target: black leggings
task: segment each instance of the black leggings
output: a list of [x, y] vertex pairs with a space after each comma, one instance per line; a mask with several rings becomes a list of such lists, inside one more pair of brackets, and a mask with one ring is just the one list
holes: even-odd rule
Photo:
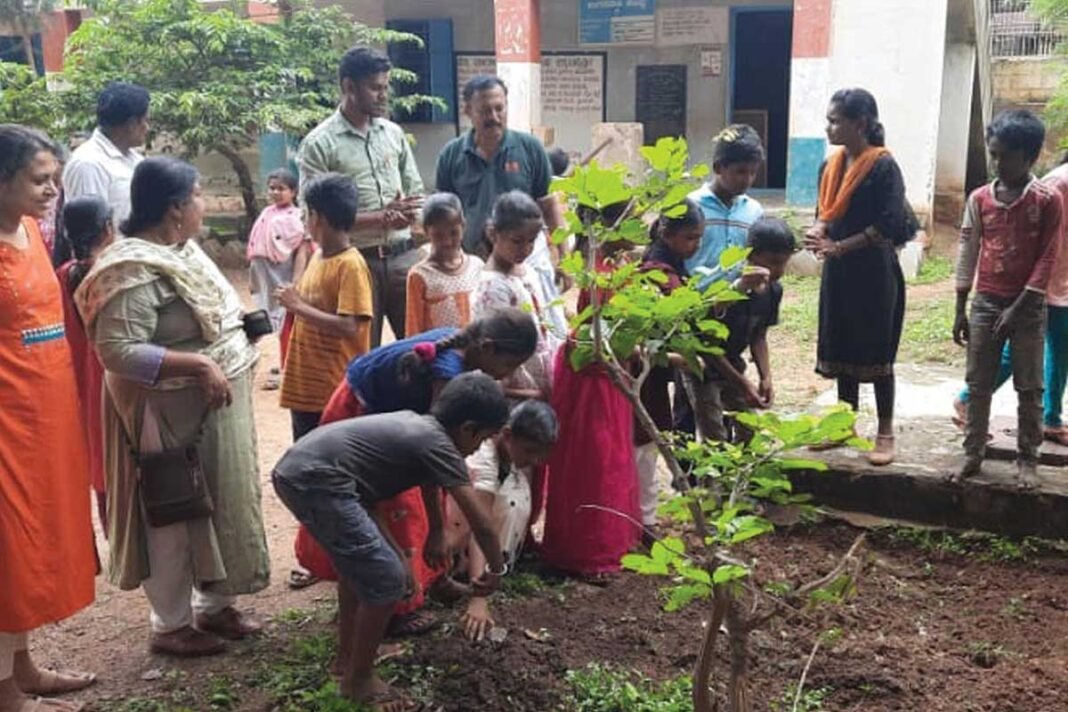
[[[892, 420], [894, 415], [895, 385], [895, 376], [884, 376], [874, 380], [873, 384], [878, 418], [882, 420]], [[854, 411], [859, 411], [859, 381], [852, 377], [839, 377], [837, 381], [839, 401], [850, 405]]]

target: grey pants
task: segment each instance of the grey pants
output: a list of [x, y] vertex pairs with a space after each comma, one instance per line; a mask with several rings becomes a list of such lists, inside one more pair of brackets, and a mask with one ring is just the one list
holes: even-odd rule
[[704, 440], [737, 442], [747, 440], [750, 432], [733, 423], [734, 434], [724, 415], [726, 411], [744, 411], [748, 409], [737, 390], [727, 382], [706, 377], [703, 381], [690, 374], [685, 374], [688, 396], [692, 394], [696, 396], [695, 401], [691, 403], [694, 414], [697, 431]]
[[371, 275], [372, 283], [374, 317], [372, 322], [371, 341], [372, 348], [380, 347], [384, 319], [388, 319], [391, 328], [397, 340], [405, 338], [407, 279], [410, 269], [424, 257], [423, 250], [416, 248], [394, 255], [379, 251], [377, 248], [361, 248], [360, 251], [366, 262]]
[[[964, 444], [965, 452], [970, 459], [982, 459], [985, 454], [992, 396], [996, 387], [1002, 352], [1006, 340], [994, 337], [994, 326], [998, 318], [1016, 300], [977, 293], [973, 300], [969, 322], [970, 336], [968, 347], [966, 379], [970, 395], [968, 402], [968, 422]], [[1046, 323], [1044, 302], [1035, 302], [1019, 315], [1014, 329], [1008, 338], [1010, 344], [1014, 387], [1018, 395], [1018, 447], [1020, 461], [1037, 463], [1039, 448], [1043, 439], [1042, 412], [1044, 335]]]

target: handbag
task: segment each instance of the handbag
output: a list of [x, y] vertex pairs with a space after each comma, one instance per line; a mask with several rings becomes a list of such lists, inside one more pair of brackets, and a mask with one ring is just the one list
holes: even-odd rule
[[[139, 452], [132, 444], [128, 434], [126, 438], [139, 471], [139, 494], [148, 523], [154, 528], [210, 516], [213, 512], [213, 503], [198, 453], [197, 447], [202, 437], [208, 415], [206, 411], [191, 443], [150, 453]], [[158, 429], [154, 415], [146, 404], [145, 421]]]

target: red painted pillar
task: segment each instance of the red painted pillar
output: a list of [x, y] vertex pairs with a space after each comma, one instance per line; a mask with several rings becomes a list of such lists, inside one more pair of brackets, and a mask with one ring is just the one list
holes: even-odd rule
[[41, 38], [45, 71], [49, 73], [61, 71], [64, 65], [64, 55], [66, 39], [81, 25], [81, 10], [58, 10], [46, 14], [42, 17], [41, 30]]
[[494, 0], [495, 18], [495, 43], [498, 74], [509, 89], [509, 128], [528, 132], [541, 125], [541, 86], [540, 0]]

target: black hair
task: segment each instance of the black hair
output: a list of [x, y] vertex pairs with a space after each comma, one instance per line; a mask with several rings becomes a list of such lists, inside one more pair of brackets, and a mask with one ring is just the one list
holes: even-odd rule
[[[452, 349], [466, 349], [484, 340], [491, 342], [495, 353], [514, 356], [523, 361], [529, 359], [535, 352], [539, 338], [538, 328], [530, 314], [517, 308], [504, 308], [471, 322], [467, 326], [436, 342], [432, 342], [434, 355]], [[431, 365], [434, 358], [424, 358], [415, 349], [399, 358], [397, 365], [399, 380], [406, 384], [419, 380], [429, 381], [432, 377]]]
[[508, 91], [506, 84], [497, 75], [476, 75], [466, 82], [463, 87], [462, 96], [464, 102], [470, 102], [476, 93], [489, 90], [499, 86], [507, 97]]
[[100, 127], [105, 128], [119, 127], [133, 119], [140, 119], [148, 114], [150, 102], [150, 94], [145, 88], [139, 85], [125, 82], [110, 82], [99, 94], [97, 104], [97, 122]]
[[1010, 150], [1023, 152], [1032, 163], [1037, 160], [1044, 144], [1046, 132], [1044, 124], [1035, 114], [1030, 111], [1022, 109], [1004, 111], [998, 114], [986, 128], [986, 139], [996, 138]]
[[338, 71], [339, 83], [347, 78], [355, 83], [372, 76], [390, 71], [393, 66], [389, 58], [380, 51], [365, 47], [353, 47], [345, 52], [340, 62]]
[[500, 195], [494, 204], [489, 222], [497, 231], [507, 231], [521, 228], [528, 222], [535, 220], [541, 221], [543, 217], [541, 210], [536, 201], [527, 194], [519, 190], [513, 190]]
[[445, 192], [431, 194], [425, 201], [422, 210], [422, 223], [424, 227], [437, 224], [446, 220], [464, 220], [464, 211], [459, 197], [452, 193]]
[[163, 156], [154, 156], [143, 160], [135, 167], [130, 187], [131, 211], [129, 216], [118, 228], [126, 236], [134, 236], [161, 223], [171, 208], [183, 205], [190, 200], [199, 177], [197, 170], [190, 164], [175, 158]]
[[567, 172], [570, 165], [570, 156], [564, 149], [557, 147], [548, 152], [548, 156], [553, 176], [562, 176]]
[[443, 388], [430, 408], [430, 414], [446, 428], [453, 428], [465, 425], [471, 425], [480, 430], [499, 430], [508, 419], [509, 409], [503, 390], [497, 381], [483, 373], [464, 373], [454, 378]]
[[513, 435], [538, 445], [547, 447], [553, 445], [557, 441], [559, 433], [559, 424], [555, 411], [548, 403], [535, 399], [522, 401], [511, 410], [507, 425]]
[[84, 196], [72, 199], [63, 206], [62, 219], [66, 238], [75, 259], [79, 262], [73, 266], [70, 272], [67, 287], [73, 294], [88, 271], [87, 261], [93, 249], [100, 241], [112, 220], [113, 211], [107, 201], [98, 196]]
[[297, 177], [293, 172], [286, 168], [278, 168], [271, 171], [267, 176], [267, 183], [273, 180], [279, 181], [294, 193], [293, 201], [293, 205], [299, 205], [298, 197], [299, 187], [299, 182]]
[[768, 252], [778, 254], [791, 254], [796, 251], [796, 242], [794, 234], [789, 225], [782, 219], [770, 217], [763, 217], [753, 223], [749, 229], [747, 239], [747, 247], [751, 248], [752, 254]]
[[687, 198], [681, 204], [686, 206], [685, 212], [675, 217], [669, 217], [661, 214], [655, 222], [650, 227], [649, 234], [651, 242], [661, 239], [670, 233], [700, 225], [704, 219], [704, 214], [700, 206], [693, 199]]
[[847, 118], [855, 121], [863, 119], [867, 121], [867, 140], [870, 145], [880, 147], [885, 146], [885, 129], [880, 121], [877, 103], [873, 95], [865, 89], [858, 88], [836, 90], [831, 99], [831, 105], [836, 107], [839, 113]]
[[336, 173], [327, 173], [312, 178], [305, 187], [304, 200], [307, 210], [316, 212], [324, 217], [329, 225], [337, 230], [348, 231], [354, 227], [358, 208], [358, 192], [355, 183], [347, 176]]
[[714, 138], [713, 165], [721, 167], [742, 163], [759, 163], [765, 160], [765, 152], [759, 135], [751, 126], [744, 124], [730, 124]]
[[45, 134], [35, 129], [16, 124], [0, 124], [0, 183], [9, 182], [32, 161], [37, 154], [43, 151], [49, 152], [58, 158], [61, 153], [59, 146], [55, 143]]

